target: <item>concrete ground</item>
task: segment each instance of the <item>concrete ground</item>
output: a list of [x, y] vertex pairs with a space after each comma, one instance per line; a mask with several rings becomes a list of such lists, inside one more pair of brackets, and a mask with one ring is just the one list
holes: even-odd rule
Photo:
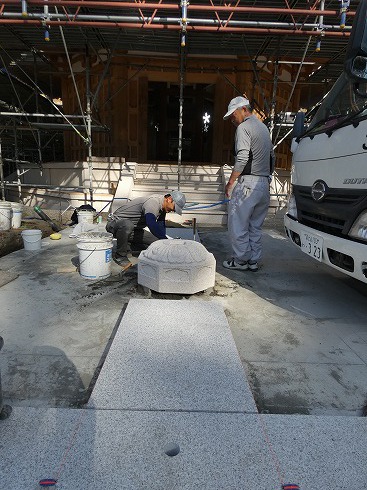
[[36, 408], [79, 406], [86, 402], [100, 370], [109, 347], [130, 298], [157, 298], [180, 299], [184, 301], [215, 300], [223, 305], [259, 411], [267, 413], [361, 416], [367, 397], [366, 379], [367, 375], [367, 286], [311, 260], [287, 241], [282, 228], [282, 216], [270, 214], [264, 229], [264, 255], [261, 268], [257, 273], [225, 270], [220, 263], [230, 255], [225, 228], [199, 228], [201, 241], [217, 260], [216, 286], [212, 289], [192, 296], [164, 295], [144, 290], [137, 285], [136, 266], [123, 273], [120, 267], [113, 263], [113, 275], [104, 281], [90, 281], [82, 278], [75, 268], [78, 252], [75, 239], [69, 238], [70, 228], [64, 231], [61, 241], [43, 240], [42, 250], [36, 253], [20, 250], [0, 258], [0, 302], [1, 318], [0, 333], [6, 342], [0, 356], [4, 401], [10, 405]]

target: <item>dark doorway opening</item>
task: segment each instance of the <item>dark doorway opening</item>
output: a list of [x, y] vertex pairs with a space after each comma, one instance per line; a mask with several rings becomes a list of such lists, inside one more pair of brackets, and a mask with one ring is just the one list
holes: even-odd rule
[[[180, 104], [179, 85], [165, 82], [149, 82], [148, 91], [148, 160], [177, 161], [178, 157], [179, 133], [179, 110]], [[203, 162], [212, 163], [213, 129], [214, 85], [204, 84], [193, 84], [184, 86], [183, 94], [182, 163], [189, 162]]]

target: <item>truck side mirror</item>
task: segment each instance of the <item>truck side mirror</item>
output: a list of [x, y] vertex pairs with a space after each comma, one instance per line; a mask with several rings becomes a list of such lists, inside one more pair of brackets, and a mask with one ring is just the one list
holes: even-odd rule
[[296, 115], [294, 122], [292, 136], [292, 138], [299, 138], [304, 134], [305, 130], [305, 112], [302, 111], [298, 111]]
[[358, 6], [354, 19], [352, 29], [347, 48], [345, 60], [345, 70], [349, 75], [358, 80], [367, 80], [367, 0], [361, 0]]
[[367, 80], [367, 57], [363, 56], [356, 56], [352, 61], [351, 59], [350, 70], [350, 74], [355, 78], [366, 80]]

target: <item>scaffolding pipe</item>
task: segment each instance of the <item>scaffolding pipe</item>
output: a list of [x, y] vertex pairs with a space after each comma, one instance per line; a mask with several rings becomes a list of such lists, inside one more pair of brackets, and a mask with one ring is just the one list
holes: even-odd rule
[[[309, 37], [304, 51], [302, 57], [300, 65], [299, 65], [295, 80], [294, 81], [292, 85], [291, 91], [288, 98], [284, 112], [287, 112], [289, 104], [293, 95], [297, 82], [301, 72], [302, 66], [304, 61], [310, 44], [311, 38], [312, 37]], [[282, 125], [280, 123], [275, 140], [275, 142], [278, 140], [280, 133]]]
[[[66, 130], [70, 131], [81, 130], [85, 130], [85, 125], [76, 125], [70, 126], [70, 124], [65, 123], [56, 123], [28, 122], [28, 126], [17, 126], [17, 131], [30, 131], [33, 133], [34, 129], [63, 131]], [[92, 125], [91, 127], [92, 131], [104, 132], [108, 132], [110, 129], [104, 126], [100, 126]], [[9, 127], [0, 124], [0, 129], [6, 129]], [[87, 144], [86, 138], [83, 137], [86, 143]]]
[[[65, 52], [67, 59], [70, 72], [72, 78], [75, 91], [79, 105], [80, 111], [83, 114], [82, 105], [81, 102], [76, 82], [69, 54], [67, 47], [63, 29], [59, 23], [61, 37], [62, 39]], [[87, 126], [84, 115], [83, 116], [83, 119], [85, 126]], [[58, 13], [57, 9], [55, 7], [56, 13]], [[86, 142], [85, 138], [83, 138], [85, 142]]]
[[5, 192], [4, 177], [3, 164], [2, 153], [2, 149], [1, 138], [0, 141], [0, 170], [1, 188], [2, 200], [5, 200]]
[[10, 112], [0, 111], [0, 115], [3, 116], [16, 117], [14, 116], [23, 117], [37, 117], [64, 118], [66, 117], [71, 119], [72, 118], [77, 119], [84, 118], [84, 114], [83, 116], [75, 115], [53, 114], [34, 113], [16, 112]]
[[[62, 186], [58, 186], [43, 184], [28, 184], [24, 183], [21, 185], [25, 188], [45, 189], [58, 191], [73, 192], [79, 192], [85, 194], [85, 188], [81, 187]], [[14, 187], [18, 186], [18, 182], [8, 182], [4, 182], [5, 187]]]
[[[287, 29], [263, 28], [255, 28], [219, 26], [201, 26], [187, 25], [187, 31], [204, 32], [248, 34], [275, 35], [313, 36], [319, 36], [322, 34], [328, 37], [342, 37], [349, 38], [350, 32], [344, 31], [331, 31]], [[131, 28], [138, 29], [174, 30], [179, 31], [183, 28], [179, 25], [143, 23], [142, 23], [106, 22], [93, 22], [72, 20], [68, 21], [50, 21], [49, 26], [71, 26], [91, 28], [120, 28], [127, 29]], [[0, 18], [0, 25], [20, 25], [24, 24], [40, 26], [40, 21], [36, 20], [8, 19]]]
[[94, 106], [95, 106], [98, 99], [99, 93], [101, 89], [105, 79], [111, 63], [112, 59], [112, 53], [110, 52], [102, 74], [99, 80], [96, 90], [95, 90], [91, 106], [92, 110]]
[[184, 78], [184, 47], [181, 47], [180, 54], [181, 58], [180, 59], [180, 75], [179, 98], [179, 111], [178, 134], [178, 190], [180, 190], [181, 173], [182, 153], [183, 128], [183, 100]]
[[273, 85], [272, 96], [270, 114], [270, 129], [269, 127], [270, 137], [272, 141], [273, 139], [273, 135], [275, 119], [276, 99], [277, 88], [278, 78], [278, 60], [274, 65], [274, 74], [273, 78], [274, 82]]
[[[125, 8], [142, 10], [147, 8], [157, 10], [163, 9], [176, 11], [180, 8], [178, 3], [150, 3], [136, 2], [114, 1], [84, 0], [48, 0], [48, 5], [55, 5], [65, 7], [75, 7], [119, 9]], [[276, 14], [297, 15], [316, 15], [321, 14], [319, 10], [288, 8], [261, 7], [245, 6], [233, 6], [197, 5], [189, 4], [189, 11], [196, 11], [225, 12], [237, 12], [248, 13], [267, 14], [272, 13]], [[45, 6], [44, 0], [27, 0], [28, 6]], [[327, 10], [323, 11], [323, 15], [330, 16], [338, 16], [340, 12], [339, 10]], [[6, 5], [18, 5], [20, 0], [7, 0]], [[348, 11], [347, 16], [355, 16], [355, 11]]]
[[90, 60], [88, 46], [86, 46], [86, 101], [87, 105], [86, 109], [87, 131], [88, 160], [89, 182], [89, 186], [90, 202], [93, 207], [93, 175], [92, 152], [92, 129], [91, 124], [92, 120], [91, 113], [91, 104], [90, 81]]
[[4, 163], [5, 162], [8, 162], [24, 164], [30, 164], [35, 165], [35, 168], [38, 168], [38, 164], [37, 166], [34, 162], [31, 162], [27, 160], [17, 160], [10, 158], [3, 158]]
[[[226, 21], [219, 19], [209, 19], [187, 18], [186, 23], [193, 25], [211, 25], [217, 28], [221, 27], [225, 28], [229, 26], [246, 27], [260, 27], [269, 28], [273, 27], [290, 28], [306, 28], [311, 29], [318, 28], [322, 29], [340, 31], [340, 24], [335, 25], [315, 23], [303, 23], [267, 21], [234, 20]], [[116, 22], [121, 22], [136, 23], [138, 28], [142, 22], [142, 18], [137, 16], [107, 15], [87, 15], [79, 14], [74, 20], [70, 20], [70, 16], [63, 14], [49, 14], [49, 19], [58, 19], [74, 23], [76, 18], [80, 21], [107, 21], [111, 23]], [[182, 20], [178, 17], [159, 17], [158, 16], [145, 18], [144, 24], [179, 24]], [[15, 13], [3, 13], [1, 18], [22, 19], [21, 14]], [[28, 15], [27, 19], [37, 19], [44, 20], [43, 14], [35, 13]], [[349, 25], [346, 29], [352, 29]]]
[[269, 107], [267, 99], [264, 92], [263, 87], [259, 78], [255, 61], [253, 60], [251, 56], [247, 45], [245, 42], [244, 36], [243, 35], [242, 40], [242, 41], [245, 47], [247, 55], [250, 61], [253, 73], [255, 78], [258, 85], [258, 88], [263, 98], [265, 112], [268, 116], [269, 112]]
[[113, 56], [113, 54], [115, 50], [121, 34], [120, 30], [116, 39], [113, 48], [109, 52], [108, 58], [96, 89], [94, 93], [93, 99], [92, 102], [92, 111], [97, 102], [100, 90], [103, 84], [109, 69]]
[[[33, 53], [34, 75], [34, 93], [36, 109], [37, 114], [39, 110], [39, 94], [37, 89], [36, 88], [38, 85], [37, 69], [36, 60], [36, 56], [34, 52]], [[41, 137], [39, 129], [37, 129], [36, 132], [37, 138], [34, 139], [36, 139], [38, 155], [38, 161], [41, 166], [42, 164], [42, 160], [41, 141]], [[38, 118], [37, 116], [37, 120], [38, 122]]]
[[278, 142], [274, 145], [273, 149], [275, 150], [287, 137], [291, 134], [293, 130], [293, 125], [292, 127]]
[[[60, 114], [84, 141], [86, 141], [85, 137], [81, 134], [71, 121], [69, 121], [65, 115], [61, 111], [48, 95], [44, 94], [43, 92], [35, 83], [23, 69], [18, 64], [18, 67], [22, 72], [31, 82], [36, 87], [39, 92], [43, 94], [43, 95]], [[12, 75], [7, 70], [7, 74], [13, 87], [12, 77], [19, 81], [26, 86], [32, 89], [29, 85], [17, 78]], [[12, 57], [4, 48], [2, 45], [1, 48], [14, 63], [16, 64], [15, 60]], [[22, 104], [14, 88], [15, 93], [16, 93], [19, 105], [22, 109], [23, 114], [25, 112]], [[60, 31], [64, 42], [65, 41], [63, 35], [62, 27], [60, 27]], [[65, 47], [67, 56], [69, 61], [69, 58], [66, 46]], [[5, 66], [5, 64], [0, 54], [0, 58]], [[84, 123], [85, 119], [83, 115]], [[73, 78], [73, 72], [72, 75]], [[33, 130], [32, 133], [33, 135]]]
[[[319, 29], [322, 33], [318, 39], [317, 38], [315, 52], [320, 52], [321, 48], [321, 38], [324, 37], [324, 32], [323, 32], [326, 27], [323, 23], [323, 15], [320, 15], [319, 18]], [[321, 0], [320, 8], [322, 12], [324, 9], [324, 0]]]
[[[20, 203], [21, 197], [21, 193], [22, 192], [21, 185], [21, 176], [20, 169], [17, 163], [16, 162], [17, 186], [18, 184], [18, 199]], [[15, 126], [16, 125], [13, 125], [14, 137], [15, 151], [14, 149], [15, 160], [17, 161], [18, 159], [18, 143], [17, 132]]]
[[[328, 27], [324, 25], [324, 18], [323, 14], [320, 14], [319, 19], [319, 29], [322, 30], [326, 28]], [[323, 0], [321, 0], [320, 7], [320, 11], [323, 12], [324, 12], [324, 7], [325, 1]]]

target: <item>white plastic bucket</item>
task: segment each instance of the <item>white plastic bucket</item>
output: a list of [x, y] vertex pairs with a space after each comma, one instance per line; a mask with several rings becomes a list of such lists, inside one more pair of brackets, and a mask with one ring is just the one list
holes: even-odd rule
[[77, 212], [78, 218], [78, 223], [88, 223], [93, 224], [94, 214], [94, 212], [92, 211], [85, 210], [81, 210]]
[[8, 230], [11, 228], [12, 212], [12, 208], [10, 202], [4, 201], [0, 201], [0, 230]]
[[109, 277], [111, 274], [113, 239], [113, 235], [109, 233], [87, 232], [80, 235], [79, 234], [77, 246], [79, 250], [79, 272], [82, 277], [93, 280], [98, 279], [103, 279]]
[[20, 233], [23, 239], [24, 247], [25, 250], [32, 251], [40, 250], [41, 248], [42, 231], [40, 230], [35, 229], [32, 229], [28, 230], [24, 230]]
[[23, 206], [21, 203], [14, 203], [12, 201], [11, 205], [12, 211], [12, 217], [11, 226], [16, 229], [21, 227], [22, 216]]

